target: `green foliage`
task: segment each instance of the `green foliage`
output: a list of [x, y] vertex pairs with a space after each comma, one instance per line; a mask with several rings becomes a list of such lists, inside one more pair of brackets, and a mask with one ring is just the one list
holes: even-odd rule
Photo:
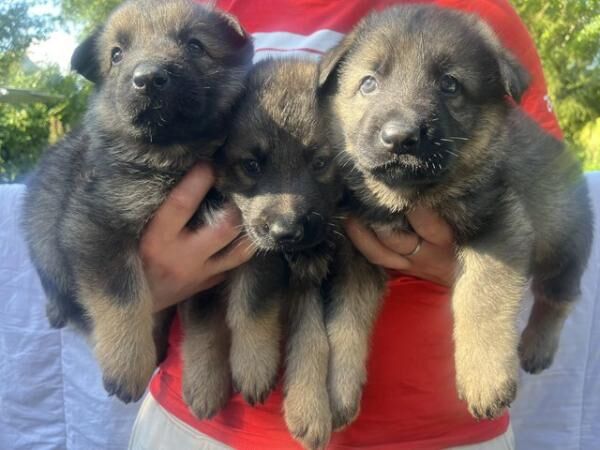
[[543, 65], [553, 103], [566, 139], [582, 157], [586, 170], [600, 170], [600, 0], [513, 0], [513, 4], [526, 24], [536, 43]]
[[600, 170], [600, 116], [594, 122], [590, 121], [580, 129], [576, 136], [576, 144], [579, 149], [583, 159], [584, 169], [589, 171], [596, 170]]
[[116, 6], [122, 2], [121, 0], [61, 0], [63, 14], [66, 19], [82, 25], [85, 32], [89, 32], [105, 21], [109, 14]]
[[41, 103], [18, 105], [0, 103], [0, 182], [9, 182], [20, 179], [35, 164], [41, 152], [48, 144], [56, 141], [79, 120], [84, 110], [89, 88], [73, 75], [63, 76], [57, 67], [38, 68], [24, 61], [27, 48], [34, 40], [43, 39], [51, 30], [57, 19], [47, 15], [31, 14], [31, 8], [40, 5], [45, 6], [51, 2], [45, 0], [10, 0], [0, 5], [0, 87], [21, 88], [44, 93], [61, 95], [63, 99], [49, 105]]
[[50, 143], [55, 142], [80, 119], [85, 109], [86, 99], [90, 89], [88, 85], [82, 87], [78, 76], [72, 75], [65, 76], [61, 75], [57, 67], [51, 67], [29, 74], [19, 70], [14, 70], [10, 77], [11, 81], [11, 87], [31, 89], [45, 93], [62, 95], [63, 99], [49, 105], [38, 103], [27, 105], [13, 105], [0, 103], [0, 182], [11, 182], [20, 180], [34, 165], [44, 148]]
[[13, 64], [20, 61], [24, 55], [26, 50], [33, 40], [43, 38], [50, 29], [52, 24], [52, 19], [45, 15], [33, 16], [29, 14], [30, 7], [34, 6], [41, 2], [33, 0], [24, 1], [4, 0], [0, 5], [0, 82], [5, 81], [9, 71]]

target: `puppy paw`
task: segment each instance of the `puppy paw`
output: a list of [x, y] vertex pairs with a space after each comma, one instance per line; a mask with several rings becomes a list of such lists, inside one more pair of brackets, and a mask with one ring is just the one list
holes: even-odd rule
[[115, 378], [104, 376], [103, 379], [103, 385], [109, 396], [115, 396], [124, 403], [136, 402], [142, 397], [149, 381], [150, 377], [147, 378], [145, 382], [138, 382], [131, 380], [120, 378]]
[[200, 372], [196, 372], [192, 375], [184, 373], [183, 382], [183, 396], [184, 400], [194, 415], [200, 419], [207, 419], [212, 417], [224, 407], [229, 399], [231, 394], [230, 375], [226, 372], [215, 367], [215, 370], [208, 370]]
[[230, 360], [234, 390], [241, 393], [245, 400], [251, 405], [263, 403], [275, 386], [279, 367], [279, 346], [278, 341], [275, 341], [275, 345], [271, 344], [254, 349], [249, 345], [232, 345], [230, 356]]
[[67, 325], [67, 318], [59, 308], [53, 303], [46, 303], [46, 315], [49, 323], [52, 328], [60, 329]]
[[334, 431], [338, 431], [344, 428], [354, 421], [357, 418], [359, 411], [360, 400], [357, 400], [347, 404], [340, 403], [332, 404], [331, 408], [332, 418], [332, 426]]
[[362, 382], [358, 381], [354, 382], [349, 382], [349, 380], [339, 380], [329, 379], [329, 391], [330, 405], [332, 417], [332, 425], [334, 431], [339, 431], [354, 421], [359, 413], [362, 390]]
[[458, 388], [459, 398], [467, 402], [470, 413], [477, 419], [493, 419], [501, 416], [504, 411], [512, 402], [516, 398], [517, 386], [516, 379], [510, 377], [506, 378], [486, 378], [482, 376], [479, 381], [467, 383], [459, 383]]
[[334, 431], [338, 431], [343, 429], [351, 423], [357, 418], [359, 411], [359, 401], [357, 401], [349, 405], [332, 405], [332, 426]]
[[263, 403], [272, 391], [275, 385], [275, 378], [274, 376], [269, 379], [260, 379], [260, 377], [255, 374], [250, 374], [250, 373], [245, 376], [234, 376], [233, 381], [233, 388], [235, 392], [241, 393], [245, 401], [252, 406]]
[[516, 352], [504, 353], [498, 351], [495, 355], [481, 349], [471, 349], [470, 353], [461, 355], [456, 361], [457, 388], [459, 397], [467, 403], [470, 412], [476, 419], [493, 419], [499, 417], [515, 398], [517, 390], [518, 360]]
[[143, 395], [147, 387], [155, 368], [153, 363], [145, 367], [133, 365], [129, 366], [117, 371], [113, 370], [104, 372], [103, 379], [103, 386], [110, 396], [115, 396], [125, 403], [138, 401]]
[[285, 418], [287, 426], [292, 435], [307, 449], [314, 450], [324, 449], [329, 442], [332, 430], [332, 419], [327, 402], [313, 402], [303, 401], [298, 404], [290, 404], [290, 402], [286, 402], [285, 409]]
[[519, 356], [522, 369], [531, 374], [537, 374], [548, 368], [552, 363], [559, 344], [558, 334], [547, 334], [541, 333], [529, 327], [527, 327], [523, 332], [519, 346]]
[[[114, 395], [125, 403], [139, 400], [143, 395], [155, 370], [156, 353], [155, 348], [150, 336], [148, 336], [150, 342], [144, 346], [124, 345], [117, 349], [107, 350], [108, 341], [97, 342], [95, 350], [102, 369], [104, 387], [110, 396]], [[135, 348], [139, 349], [133, 352]]]

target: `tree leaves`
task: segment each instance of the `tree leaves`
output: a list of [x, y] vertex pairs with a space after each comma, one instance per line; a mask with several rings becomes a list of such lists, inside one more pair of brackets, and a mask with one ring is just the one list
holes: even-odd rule
[[588, 170], [600, 170], [600, 145], [598, 139], [600, 116], [600, 0], [513, 0], [513, 4], [526, 24], [536, 43], [543, 65], [553, 103], [566, 139], [576, 150], [584, 161], [584, 167]]

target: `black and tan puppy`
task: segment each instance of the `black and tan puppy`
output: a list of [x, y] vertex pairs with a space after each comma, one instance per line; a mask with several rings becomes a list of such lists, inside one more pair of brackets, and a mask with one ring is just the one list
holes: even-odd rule
[[[519, 360], [524, 369], [535, 374], [549, 366], [556, 351], [562, 326], [579, 292], [579, 281], [588, 257], [592, 236], [591, 217], [586, 186], [578, 164], [562, 143], [549, 136], [506, 97], [518, 102], [527, 85], [528, 76], [488, 27], [474, 16], [432, 6], [411, 5], [393, 8], [368, 17], [322, 60], [320, 84], [344, 146], [344, 158], [354, 167], [348, 179], [354, 194], [354, 212], [372, 227], [404, 227], [403, 213], [418, 204], [434, 209], [455, 229], [459, 266], [453, 293], [455, 356], [458, 391], [476, 417], [495, 418], [515, 398]], [[535, 305], [519, 344], [516, 322], [523, 291], [532, 276]]]
[[[245, 230], [258, 250], [258, 256], [232, 273], [228, 283], [228, 299], [227, 322], [231, 330], [230, 362], [234, 384], [250, 403], [262, 402], [275, 383], [280, 362], [281, 340], [286, 339], [285, 353], [284, 404], [285, 420], [292, 434], [308, 448], [323, 448], [329, 439], [333, 423], [326, 384], [331, 362], [328, 329], [342, 330], [353, 325], [341, 312], [326, 292], [335, 292], [338, 271], [332, 261], [339, 258], [347, 243], [340, 232], [337, 206], [342, 194], [342, 181], [334, 161], [334, 149], [323, 121], [319, 119], [317, 96], [317, 71], [314, 63], [290, 60], [261, 62], [251, 71], [246, 92], [236, 112], [227, 142], [217, 160], [221, 171], [218, 187], [241, 211]], [[331, 347], [352, 346], [352, 341], [337, 340]], [[345, 354], [362, 351], [351, 347], [345, 349]], [[346, 369], [342, 361], [339, 370]]]
[[[73, 68], [97, 85], [82, 128], [46, 152], [30, 182], [24, 206], [24, 225], [30, 252], [48, 298], [48, 316], [52, 326], [61, 327], [70, 322], [91, 333], [95, 353], [102, 370], [106, 389], [125, 402], [138, 399], [143, 393], [157, 362], [157, 352], [153, 343], [153, 306], [138, 254], [138, 243], [142, 230], [171, 188], [196, 161], [209, 158], [224, 139], [224, 126], [233, 104], [243, 90], [243, 83], [253, 52], [249, 38], [233, 18], [216, 10], [203, 7], [189, 0], [141, 0], [126, 2], [111, 15], [106, 25], [77, 48], [72, 59]], [[163, 329], [157, 316], [157, 330]]]

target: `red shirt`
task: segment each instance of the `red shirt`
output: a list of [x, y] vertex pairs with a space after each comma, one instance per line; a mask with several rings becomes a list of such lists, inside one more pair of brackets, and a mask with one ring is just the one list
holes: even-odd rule
[[[364, 389], [360, 415], [349, 427], [332, 436], [330, 449], [361, 448], [399, 450], [438, 449], [487, 441], [505, 432], [509, 421], [508, 414], [496, 420], [478, 422], [469, 415], [466, 404], [457, 399], [453, 355], [452, 318], [448, 290], [432, 283], [408, 277], [400, 277], [390, 282], [390, 288], [374, 330], [368, 365], [368, 379]], [[361, 18], [372, 10], [403, 2], [391, 0], [220, 0], [219, 7], [236, 15], [248, 32], [254, 35], [257, 57], [282, 53], [317, 56], [331, 46]], [[176, 319], [171, 330], [169, 354], [150, 384], [150, 392], [165, 409], [194, 428], [236, 449], [300, 449], [300, 445], [290, 437], [282, 415], [282, 391], [279, 385], [262, 406], [250, 407], [236, 394], [224, 409], [211, 420], [199, 421], [190, 413], [181, 396], [180, 324]], [[550, 133], [559, 138], [563, 136], [549, 104], [539, 58], [527, 31], [508, 2], [501, 0], [439, 0], [432, 3], [477, 13], [493, 27], [504, 43], [518, 58], [532, 76], [532, 83], [522, 99], [522, 107]]]

